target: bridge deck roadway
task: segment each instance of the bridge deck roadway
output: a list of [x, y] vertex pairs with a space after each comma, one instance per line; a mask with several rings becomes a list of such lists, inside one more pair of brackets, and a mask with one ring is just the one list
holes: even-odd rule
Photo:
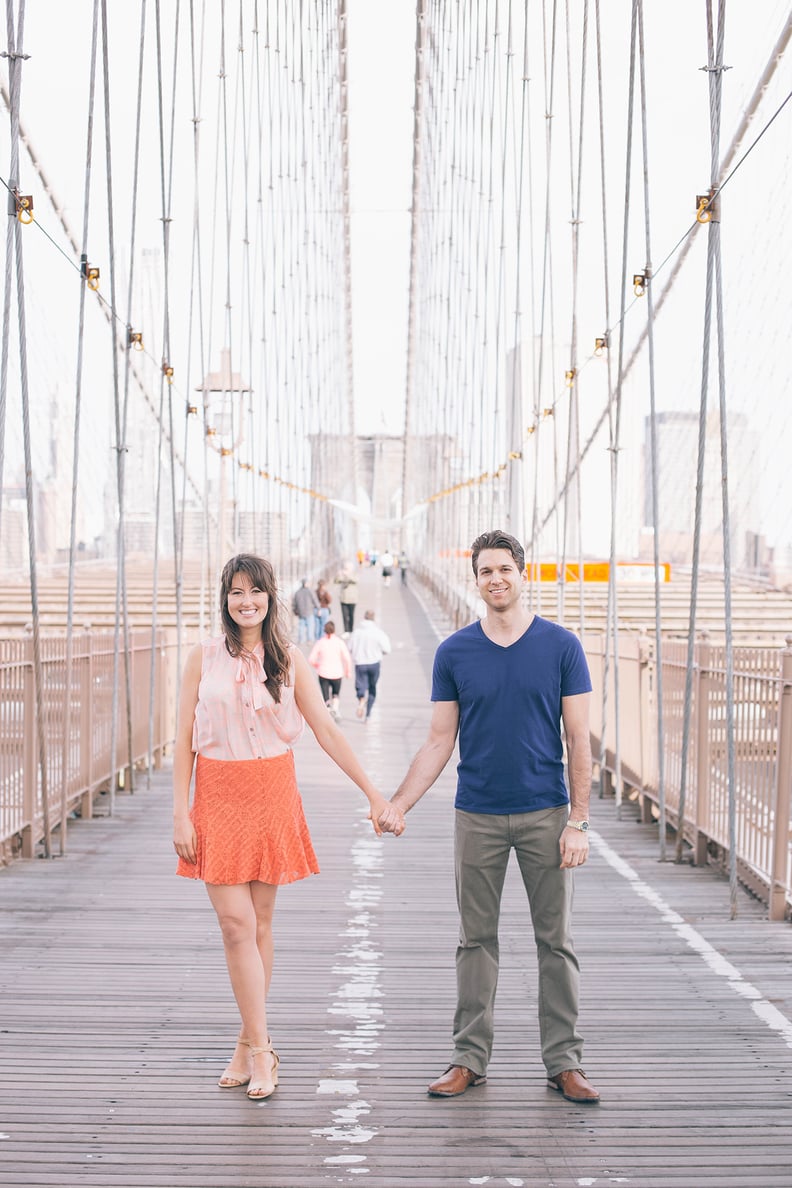
[[[636, 1188], [771, 1188], [792, 1183], [792, 928], [767, 922], [759, 905], [741, 893], [737, 920], [729, 920], [727, 883], [713, 871], [657, 862], [656, 831], [607, 800], [594, 800], [593, 856], [577, 882], [576, 939], [583, 972], [582, 1013], [587, 1073], [603, 1094], [601, 1107], [574, 1107], [546, 1088], [537, 1049], [535, 961], [521, 886], [513, 868], [506, 884], [494, 1055], [488, 1083], [453, 1101], [428, 1099], [424, 1088], [446, 1065], [454, 1000], [455, 909], [451, 857], [453, 765], [410, 817], [404, 838], [376, 840], [364, 818], [363, 800], [307, 737], [298, 746], [301, 786], [323, 874], [279, 892], [270, 1024], [282, 1059], [280, 1086], [271, 1101], [257, 1104], [214, 1085], [230, 1050], [234, 1015], [214, 919], [202, 886], [173, 877], [168, 771], [117, 799], [115, 815], [72, 824], [66, 858], [20, 862], [0, 873], [2, 960], [0, 967], [0, 1184], [164, 1188], [304, 1188], [359, 1184], [388, 1188], [626, 1185]], [[428, 714], [428, 675], [439, 624], [410, 588], [384, 587], [374, 571], [363, 573], [361, 610], [373, 604], [395, 647], [384, 666], [379, 704], [367, 728], [354, 719], [352, 687], [343, 689], [344, 726], [382, 787], [392, 788], [424, 735]]]

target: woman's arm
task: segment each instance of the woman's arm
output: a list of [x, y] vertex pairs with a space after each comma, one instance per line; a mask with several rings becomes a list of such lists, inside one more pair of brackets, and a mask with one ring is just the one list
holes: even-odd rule
[[314, 677], [303, 654], [295, 648], [291, 650], [294, 675], [295, 700], [298, 708], [314, 734], [319, 744], [336, 764], [361, 790], [369, 801], [370, 815], [375, 832], [380, 835], [383, 830], [399, 835], [404, 830], [404, 820], [401, 811], [384, 798], [369, 779], [345, 736], [329, 715]]
[[176, 737], [174, 744], [173, 771], [173, 792], [174, 846], [178, 855], [193, 863], [196, 859], [196, 834], [189, 816], [189, 793], [194, 763], [194, 754], [192, 750], [193, 727], [202, 667], [202, 645], [197, 645], [188, 655], [184, 668], [180, 690]]

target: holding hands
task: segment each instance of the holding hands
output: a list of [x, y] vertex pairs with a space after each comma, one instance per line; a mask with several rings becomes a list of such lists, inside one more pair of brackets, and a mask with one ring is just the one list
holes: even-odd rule
[[370, 801], [370, 809], [369, 818], [376, 834], [380, 836], [384, 833], [392, 833], [399, 837], [405, 828], [405, 821], [404, 816], [400, 809], [377, 793]]

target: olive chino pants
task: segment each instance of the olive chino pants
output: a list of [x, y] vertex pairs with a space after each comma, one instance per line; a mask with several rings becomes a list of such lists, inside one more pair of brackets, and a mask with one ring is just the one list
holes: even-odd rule
[[570, 930], [574, 878], [571, 870], [561, 870], [559, 839], [568, 817], [568, 805], [513, 815], [475, 814], [456, 809], [455, 844], [456, 885], [460, 922], [460, 939], [456, 957], [458, 995], [454, 1024], [454, 1053], [451, 1063], [470, 1068], [479, 1075], [485, 1075], [492, 1051], [494, 1005], [499, 969], [498, 928], [502, 891], [511, 849], [515, 852], [528, 898], [538, 956], [538, 1011], [542, 1057], [549, 1077], [581, 1065], [582, 1037], [577, 1033], [579, 970]]

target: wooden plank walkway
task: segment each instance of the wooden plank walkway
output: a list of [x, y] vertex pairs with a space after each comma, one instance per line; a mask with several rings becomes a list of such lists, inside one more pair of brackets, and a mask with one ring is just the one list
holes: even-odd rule
[[[231, 1049], [234, 1017], [217, 930], [203, 887], [173, 877], [168, 772], [117, 801], [117, 815], [72, 825], [67, 858], [18, 863], [0, 874], [0, 1184], [161, 1188], [312, 1188], [359, 1183], [388, 1188], [627, 1186], [633, 1188], [792, 1187], [792, 928], [766, 922], [760, 905], [741, 895], [738, 920], [728, 920], [728, 886], [715, 872], [657, 862], [654, 831], [608, 801], [595, 801], [593, 858], [577, 880], [576, 939], [583, 970], [582, 1029], [587, 1039], [585, 1067], [604, 1097], [600, 1107], [575, 1107], [546, 1088], [538, 1053], [535, 960], [519, 878], [512, 867], [505, 896], [495, 1052], [488, 1083], [453, 1101], [429, 1099], [424, 1088], [447, 1064], [453, 1007], [456, 921], [451, 858], [452, 769], [410, 816], [404, 838], [376, 840], [364, 816], [363, 802], [308, 737], [297, 748], [301, 786], [323, 874], [281, 891], [276, 919], [276, 966], [271, 998], [272, 1031], [282, 1059], [281, 1084], [271, 1101], [257, 1104], [214, 1086]], [[396, 647], [385, 663], [378, 706], [367, 728], [354, 719], [351, 684], [342, 691], [346, 728], [381, 786], [392, 789], [424, 735], [428, 714], [428, 673], [437, 636], [412, 590], [384, 589], [374, 572], [363, 574], [364, 606], [374, 604]]]

